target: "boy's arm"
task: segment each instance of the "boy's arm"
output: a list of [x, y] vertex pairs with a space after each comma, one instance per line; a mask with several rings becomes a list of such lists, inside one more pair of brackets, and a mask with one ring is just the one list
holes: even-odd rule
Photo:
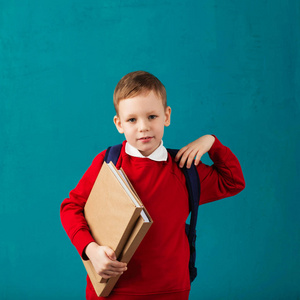
[[96, 243], [91, 235], [88, 225], [84, 216], [84, 207], [96, 179], [103, 163], [105, 153], [101, 152], [94, 160], [92, 164], [79, 182], [75, 189], [70, 192], [69, 198], [66, 198], [62, 203], [60, 212], [62, 224], [71, 241], [83, 259], [90, 259], [97, 273], [101, 276], [106, 279], [120, 275], [127, 269], [127, 264], [117, 261], [113, 250], [106, 246], [101, 246]]
[[[179, 166], [183, 166], [186, 161], [188, 168], [193, 162], [197, 165], [201, 186], [200, 204], [211, 202], [216, 200], [235, 195], [245, 188], [245, 182], [241, 167], [238, 160], [228, 147], [224, 146], [215, 136], [205, 135], [181, 149], [176, 157], [177, 162], [181, 155]], [[212, 166], [205, 165], [200, 160], [201, 156], [207, 152], [214, 163]]]
[[104, 158], [104, 154], [103, 152], [96, 156], [91, 165], [85, 173], [75, 188], [70, 192], [69, 197], [62, 202], [60, 211], [61, 221], [64, 228], [71, 241], [83, 259], [88, 259], [85, 253], [85, 249], [88, 244], [95, 241], [91, 235], [88, 225], [84, 216], [84, 207], [94, 183], [101, 168]]

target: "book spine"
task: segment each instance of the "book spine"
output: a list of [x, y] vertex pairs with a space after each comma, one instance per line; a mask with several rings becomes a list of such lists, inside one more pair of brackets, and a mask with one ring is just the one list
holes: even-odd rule
[[[134, 211], [130, 220], [119, 243], [118, 243], [117, 247], [114, 251], [117, 258], [119, 261], [119, 257], [125, 245], [131, 234], [143, 208], [141, 207], [135, 207]], [[97, 276], [101, 283], [104, 283], [108, 281], [108, 280], [103, 278], [98, 275], [99, 276]]]
[[[135, 224], [130, 236], [127, 241], [120, 255], [120, 261], [127, 263], [129, 263], [130, 260], [151, 226], [153, 222], [145, 223], [142, 217], [139, 217]], [[97, 274], [90, 261], [83, 261], [85, 267], [89, 276], [96, 293], [98, 297], [107, 297], [110, 293], [114, 287], [121, 275], [116, 277], [111, 278], [104, 282], [99, 282], [97, 279]]]

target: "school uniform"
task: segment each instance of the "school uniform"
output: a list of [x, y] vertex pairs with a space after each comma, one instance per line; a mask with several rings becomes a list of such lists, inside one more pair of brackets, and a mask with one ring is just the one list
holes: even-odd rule
[[[188, 264], [189, 260], [189, 245], [185, 231], [185, 223], [189, 213], [189, 204], [184, 175], [176, 163], [167, 152], [163, 144], [147, 158], [143, 157], [140, 153], [124, 140], [122, 149], [116, 167], [124, 170], [153, 220], [153, 224], [138, 248], [128, 265], [128, 269], [120, 278], [110, 296], [105, 298], [97, 297], [88, 276], [86, 294], [87, 299], [136, 300], [142, 299], [169, 300], [183, 300], [188, 299], [190, 284]], [[245, 185], [241, 167], [235, 155], [217, 139], [208, 153], [214, 163], [211, 167], [200, 162], [197, 168], [201, 184], [201, 192], [199, 204], [203, 204], [234, 195], [241, 191]], [[97, 155], [89, 168], [83, 176], [74, 190], [70, 192], [69, 198], [65, 199], [61, 206], [61, 217], [62, 223], [67, 233], [80, 255], [85, 259], [84, 249], [90, 242], [94, 241], [91, 235], [83, 213], [84, 206], [103, 162], [105, 151]]]

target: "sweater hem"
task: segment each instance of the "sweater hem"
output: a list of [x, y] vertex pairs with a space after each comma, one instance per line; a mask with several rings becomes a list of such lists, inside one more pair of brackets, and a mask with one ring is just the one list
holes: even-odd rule
[[189, 288], [176, 290], [170, 291], [161, 291], [145, 293], [141, 293], [123, 292], [113, 291], [113, 294], [118, 295], [123, 295], [142, 296], [153, 295], [170, 294], [178, 293], [183, 292], [189, 291], [191, 290], [190, 286]]

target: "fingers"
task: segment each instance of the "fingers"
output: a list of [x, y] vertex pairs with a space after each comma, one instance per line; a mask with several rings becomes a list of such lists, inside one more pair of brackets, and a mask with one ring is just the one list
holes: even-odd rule
[[109, 259], [108, 263], [107, 264], [108, 266], [113, 268], [117, 271], [124, 271], [127, 266], [127, 264], [122, 262], [118, 261], [117, 260], [115, 253], [110, 247], [105, 246], [103, 247], [106, 254]]
[[98, 274], [104, 279], [108, 279], [119, 276], [123, 274], [123, 271], [122, 273], [118, 273], [108, 272], [109, 273], [104, 273]]
[[103, 245], [103, 249], [109, 259], [110, 258], [111, 260], [115, 260], [117, 259], [115, 253], [110, 247], [104, 246]]
[[108, 268], [112, 269], [113, 270], [118, 272], [122, 272], [126, 270], [127, 270], [127, 264], [116, 260], [117, 261], [111, 261], [107, 264]]
[[196, 156], [195, 159], [194, 164], [197, 166], [199, 163], [204, 153], [203, 153], [199, 151]]
[[111, 277], [115, 277], [123, 274], [127, 269], [127, 265], [124, 263], [123, 263], [116, 261], [108, 261], [110, 262], [105, 262], [102, 266], [102, 267], [95, 271], [99, 274], [99, 275], [105, 279], [107, 279]]
[[176, 162], [179, 161], [179, 167], [182, 168], [185, 164], [186, 162], [186, 167], [189, 168], [190, 168], [194, 160], [194, 164], [197, 165], [198, 165], [200, 161], [202, 156], [205, 153], [203, 153], [198, 149], [188, 148], [187, 146], [179, 150], [178, 154], [176, 155], [175, 160]]
[[[127, 269], [127, 268], [126, 264], [122, 263], [119, 262], [118, 266], [113, 265], [115, 264], [107, 265], [101, 272], [97, 273], [105, 279], [110, 279], [108, 278], [119, 276], [123, 274]], [[121, 267], [119, 265], [120, 263]]]
[[175, 161], [178, 162], [182, 155], [187, 149], [187, 145], [186, 147], [181, 148], [178, 152], [175, 157]]
[[189, 161], [189, 157], [192, 151], [189, 148], [185, 147], [181, 149], [180, 149], [177, 154], [175, 158], [176, 163], [177, 162], [179, 161], [179, 164], [178, 164], [181, 169], [185, 164], [187, 161], [187, 168], [188, 166]]
[[176, 163], [177, 162], [179, 161], [179, 167], [182, 168], [186, 162], [186, 168], [190, 168], [194, 160], [194, 165], [198, 165], [203, 155], [210, 150], [215, 140], [215, 137], [211, 135], [204, 135], [186, 146], [179, 150], [175, 158]]
[[108, 258], [105, 263], [102, 270], [100, 275], [105, 279], [118, 276], [123, 274], [123, 272], [127, 270], [127, 264], [122, 262], [117, 261], [117, 259], [114, 251], [109, 247], [104, 246], [103, 249]]
[[[191, 151], [187, 156], [186, 161], [185, 159], [186, 165], [187, 166], [185, 167], [190, 168], [192, 164], [195, 157], [195, 151]], [[184, 161], [179, 163], [181, 164], [179, 165], [182, 165], [183, 168], [184, 164]]]
[[176, 163], [177, 162], [179, 161], [179, 167], [182, 168], [185, 164], [187, 161], [187, 165], [189, 164], [192, 159], [190, 159], [190, 156], [192, 152], [192, 149], [191, 149], [187, 146], [179, 150], [175, 158]]

